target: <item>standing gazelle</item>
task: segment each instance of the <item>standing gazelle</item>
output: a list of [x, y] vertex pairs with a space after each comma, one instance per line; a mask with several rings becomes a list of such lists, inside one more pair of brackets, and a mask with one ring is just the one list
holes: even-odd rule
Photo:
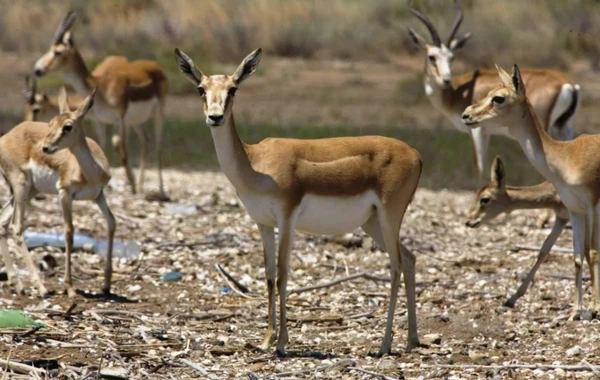
[[[285, 355], [285, 346], [288, 340], [286, 313], [286, 294], [289, 260], [295, 230], [318, 234], [340, 234], [360, 227], [389, 253], [391, 264], [391, 294], [385, 332], [379, 354], [386, 354], [391, 351], [393, 318], [402, 270], [407, 294], [408, 326], [407, 352], [419, 345], [416, 320], [415, 279], [415, 257], [399, 242], [399, 232], [405, 212], [415, 193], [421, 175], [422, 165], [419, 153], [400, 140], [377, 136], [331, 138], [312, 140], [269, 138], [255, 145], [244, 144], [237, 133], [232, 110], [235, 94], [240, 84], [256, 70], [261, 57], [261, 50], [257, 49], [244, 59], [233, 75], [204, 75], [184, 52], [174, 49], [181, 72], [197, 87], [202, 100], [206, 123], [210, 128], [221, 168], [233, 186], [252, 219], [256, 222], [263, 242], [268, 292], [268, 326], [262, 348], [267, 350], [277, 338], [276, 351], [277, 355]], [[280, 333], [276, 334], [276, 284], [279, 295]], [[279, 243], [276, 247], [274, 232], [276, 226], [279, 232]]]
[[550, 182], [546, 181], [533, 186], [508, 186], [505, 182], [506, 173], [501, 159], [498, 155], [494, 160], [491, 169], [491, 181], [478, 190], [472, 207], [468, 214], [467, 227], [476, 228], [493, 219], [502, 213], [509, 213], [514, 210], [525, 209], [552, 209], [555, 213], [555, 220], [551, 231], [543, 243], [534, 266], [530, 270], [515, 293], [509, 299], [505, 301], [504, 306], [513, 307], [518, 299], [524, 295], [532, 282], [538, 269], [548, 257], [551, 249], [566, 226], [569, 220], [568, 210], [561, 201], [555, 188]]
[[[66, 80], [80, 95], [85, 96], [94, 88], [99, 88], [94, 111], [95, 118], [105, 124], [114, 124], [118, 126], [119, 136], [113, 136], [113, 145], [119, 154], [126, 171], [127, 177], [133, 193], [142, 192], [147, 158], [147, 137], [142, 125], [154, 113], [154, 123], [159, 181], [159, 191], [161, 198], [165, 198], [163, 186], [161, 152], [164, 106], [166, 97], [167, 85], [166, 77], [157, 62], [143, 60], [129, 61], [124, 57], [108, 57], [98, 65], [104, 69], [90, 73], [73, 41], [70, 30], [77, 17], [75, 12], [69, 12], [59, 26], [48, 52], [38, 59], [34, 67], [35, 75], [41, 76], [51, 71], [58, 70], [63, 72]], [[141, 156], [137, 186], [129, 163], [128, 152], [128, 127], [133, 128], [140, 140]]]
[[105, 263], [104, 293], [110, 293], [112, 269], [112, 248], [116, 222], [108, 206], [103, 190], [110, 179], [108, 160], [95, 141], [85, 137], [82, 124], [84, 117], [93, 105], [95, 90], [81, 102], [76, 111], [70, 111], [67, 101], [66, 91], [63, 86], [58, 97], [60, 113], [48, 123], [36, 122], [23, 122], [12, 129], [5, 135], [0, 138], [0, 166], [3, 174], [10, 186], [12, 197], [0, 214], [0, 249], [7, 268], [7, 273], [10, 281], [17, 279], [18, 291], [23, 287], [18, 279], [8, 250], [7, 239], [8, 225], [12, 217], [12, 229], [19, 252], [26, 262], [34, 284], [42, 295], [47, 293], [29, 254], [23, 235], [25, 227], [25, 210], [28, 199], [39, 193], [58, 194], [61, 202], [65, 226], [66, 258], [65, 282], [69, 296], [73, 297], [75, 292], [72, 286], [71, 269], [71, 256], [73, 241], [72, 204], [73, 200], [94, 200], [106, 218], [108, 226], [108, 251]]
[[596, 312], [600, 306], [599, 278], [600, 272], [600, 263], [598, 255], [600, 251], [600, 135], [582, 135], [571, 141], [557, 141], [550, 136], [536, 115], [535, 111], [528, 99], [527, 90], [518, 67], [514, 65], [512, 76], [497, 66], [501, 84], [490, 91], [484, 99], [466, 108], [462, 116], [463, 122], [473, 128], [487, 128], [491, 126], [507, 126], [510, 134], [518, 140], [525, 154], [534, 167], [555, 187], [562, 201], [568, 209], [573, 231], [574, 256], [576, 288], [572, 318], [582, 309], [582, 263], [585, 256], [593, 267], [592, 274], [592, 297], [589, 308]]
[[[452, 76], [450, 67], [456, 51], [464, 47], [472, 33], [467, 33], [459, 38], [454, 38], [463, 20], [462, 8], [455, 0], [457, 16], [445, 45], [431, 20], [417, 10], [410, 8], [410, 12], [420, 20], [427, 27], [432, 39], [431, 44], [409, 27], [410, 39], [425, 52], [424, 83], [425, 91], [433, 106], [448, 118], [457, 129], [470, 133], [475, 153], [480, 185], [484, 183], [484, 176], [488, 166], [488, 152], [490, 133], [507, 135], [504, 129], [491, 130], [480, 128], [466, 128], [462, 122], [460, 116], [466, 107], [484, 98], [499, 83], [495, 70], [477, 70], [458, 76]], [[579, 105], [579, 85], [575, 84], [559, 71], [529, 68], [522, 70], [523, 79], [528, 88], [530, 100], [545, 129], [554, 137], [563, 140], [573, 139], [573, 117]]]

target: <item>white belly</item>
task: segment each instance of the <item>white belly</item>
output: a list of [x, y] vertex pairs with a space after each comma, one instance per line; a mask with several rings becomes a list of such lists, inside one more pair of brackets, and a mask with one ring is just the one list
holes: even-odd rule
[[561, 200], [569, 210], [578, 213], [587, 213], [588, 209], [587, 205], [586, 196], [583, 194], [578, 193], [572, 190], [568, 187], [566, 185], [554, 184], [557, 191]]
[[333, 235], [351, 232], [365, 223], [375, 212], [375, 207], [380, 206], [380, 201], [374, 192], [368, 191], [367, 193], [352, 197], [333, 197], [313, 195], [306, 195], [303, 199], [299, 209], [296, 226], [297, 230], [309, 233], [321, 235]]
[[125, 121], [126, 125], [131, 126], [137, 125], [141, 124], [150, 118], [154, 109], [158, 102], [158, 98], [152, 98], [152, 99], [145, 101], [129, 102], [127, 110], [125, 117]]
[[[375, 212], [374, 207], [380, 206], [380, 201], [374, 192], [370, 191], [357, 196], [341, 198], [315, 195], [306, 195], [293, 214], [296, 219], [296, 230], [317, 235], [333, 235], [351, 232], [365, 223]], [[270, 226], [276, 227], [282, 207], [267, 196], [238, 194], [251, 218], [258, 223]]]
[[42, 193], [49, 194], [57, 194], [58, 192], [57, 186], [59, 178], [59, 174], [54, 170], [46, 166], [36, 164], [32, 161], [30, 161], [29, 166], [32, 175], [33, 187]]

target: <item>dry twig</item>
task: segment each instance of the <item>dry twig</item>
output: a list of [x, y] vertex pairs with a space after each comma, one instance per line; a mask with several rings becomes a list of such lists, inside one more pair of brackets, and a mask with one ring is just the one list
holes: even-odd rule
[[365, 272], [359, 273], [328, 282], [311, 286], [291, 289], [288, 293], [288, 295], [293, 294], [298, 294], [304, 292], [325, 288], [334, 286], [344, 282], [350, 281], [359, 278], [363, 278], [374, 281], [388, 282], [392, 281], [389, 278], [376, 276]]
[[220, 378], [210, 373], [209, 374], [207, 370], [197, 364], [190, 361], [186, 359], [180, 359], [180, 362], [185, 365], [195, 370], [205, 377], [207, 377], [212, 380], [217, 380]]

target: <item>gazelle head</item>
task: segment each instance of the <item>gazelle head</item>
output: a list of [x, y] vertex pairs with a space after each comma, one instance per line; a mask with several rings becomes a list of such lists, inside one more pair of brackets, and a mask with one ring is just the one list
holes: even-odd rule
[[78, 15], [71, 10], [65, 17], [58, 27], [49, 50], [40, 58], [36, 62], [34, 66], [34, 72], [36, 76], [40, 77], [48, 72], [63, 69], [71, 62], [73, 57], [76, 53], [71, 34], [70, 29], [76, 20]]
[[26, 76], [25, 81], [25, 90], [24, 94], [26, 103], [25, 104], [25, 121], [34, 121], [38, 120], [40, 115], [48, 111], [50, 107], [49, 100], [48, 96], [44, 93], [38, 93], [37, 88], [36, 79]]
[[478, 228], [481, 224], [493, 219], [503, 212], [510, 212], [510, 202], [505, 185], [505, 171], [503, 163], [500, 157], [496, 155], [491, 168], [491, 181], [477, 192], [473, 205], [467, 214], [468, 220], [465, 225], [472, 228]]
[[42, 143], [42, 149], [44, 153], [52, 154], [62, 149], [68, 148], [76, 146], [86, 139], [83, 129], [83, 119], [93, 105], [96, 92], [96, 88], [86, 97], [75, 111], [71, 111], [68, 105], [66, 89], [62, 86], [58, 93], [59, 115], [50, 120], [49, 125], [49, 131]]
[[455, 0], [455, 7], [457, 14], [454, 24], [447, 40], [446, 44], [442, 43], [440, 36], [433, 24], [426, 16], [413, 8], [409, 8], [410, 12], [425, 24], [430, 33], [432, 40], [431, 44], [412, 29], [408, 28], [411, 39], [418, 47], [425, 51], [426, 55], [425, 72], [428, 77], [434, 80], [437, 85], [443, 88], [447, 88], [451, 86], [451, 74], [450, 65], [454, 56], [454, 52], [463, 47], [467, 40], [471, 37], [471, 32], [467, 33], [460, 38], [454, 38], [463, 20], [463, 15], [461, 7]]
[[[521, 77], [520, 71], [517, 65], [515, 64], [511, 75], [496, 65], [500, 78], [501, 84], [490, 91], [486, 97], [478, 102], [467, 107], [462, 115], [462, 119], [463, 123], [474, 128], [478, 128], [480, 123], [490, 119], [496, 118], [494, 125], [505, 126], [516, 125], [508, 120], [515, 114], [515, 111], [520, 111], [526, 102], [526, 90]], [[522, 110], [519, 115], [523, 114]]]
[[219, 75], [205, 76], [195, 65], [191, 58], [177, 48], [176, 47], [175, 52], [176, 59], [180, 69], [187, 79], [195, 85], [203, 101], [203, 107], [207, 125], [211, 127], [217, 127], [223, 125], [232, 110], [234, 96], [240, 84], [251, 75], [252, 75], [257, 68], [260, 61], [262, 52], [260, 48], [255, 50], [246, 57], [232, 75]]

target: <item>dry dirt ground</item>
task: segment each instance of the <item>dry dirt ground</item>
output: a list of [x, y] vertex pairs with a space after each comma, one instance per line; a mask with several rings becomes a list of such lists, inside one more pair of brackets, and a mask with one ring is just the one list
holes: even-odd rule
[[[402, 286], [395, 316], [393, 356], [374, 358], [383, 335], [390, 283], [359, 278], [322, 289], [291, 294], [288, 301], [290, 358], [277, 358], [257, 350], [266, 328], [266, 288], [261, 245], [258, 232], [235, 196], [234, 190], [221, 173], [167, 171], [166, 182], [173, 200], [197, 206], [197, 215], [172, 215], [168, 210], [175, 203], [153, 203], [127, 194], [123, 171], [116, 169], [107, 198], [118, 219], [117, 239], [133, 239], [141, 245], [142, 253], [136, 260], [114, 260], [114, 292], [122, 299], [106, 301], [92, 297], [100, 289], [102, 264], [98, 256], [82, 252], [74, 255], [75, 285], [83, 294], [71, 300], [63, 292], [64, 254], [55, 248], [34, 249], [36, 259], [49, 252], [59, 260], [55, 273], [45, 274], [45, 284], [57, 293], [46, 299], [15, 295], [5, 286], [0, 286], [0, 308], [23, 309], [51, 327], [26, 335], [5, 330], [0, 331], [0, 357], [15, 359], [56, 359], [65, 378], [94, 378], [99, 365], [106, 379], [110, 373], [136, 379], [181, 379], [199, 377], [200, 373], [180, 363], [183, 358], [199, 365], [215, 378], [279, 378], [368, 379], [377, 377], [363, 371], [370, 371], [394, 378], [564, 378], [591, 378], [592, 371], [567, 372], [562, 369], [499, 369], [492, 366], [523, 365], [577, 365], [596, 364], [600, 355], [600, 321], [567, 321], [574, 291], [571, 255], [554, 252], [540, 270], [532, 288], [511, 310], [501, 304], [517, 288], [520, 278], [535, 261], [536, 251], [513, 251], [516, 245], [539, 246], [550, 230], [535, 228], [536, 212], [517, 212], [477, 231], [465, 227], [464, 213], [473, 198], [470, 193], [420, 189], [408, 210], [401, 233], [404, 242], [417, 256], [418, 323], [421, 340], [430, 344], [407, 354], [403, 352], [406, 340], [406, 305]], [[389, 276], [389, 258], [359, 231], [355, 231], [355, 246], [348, 246], [312, 236], [300, 235], [295, 239], [288, 290], [315, 285], [363, 272], [382, 278]], [[27, 224], [29, 231], [62, 231], [62, 219], [56, 198], [32, 201]], [[75, 228], [100, 239], [105, 237], [104, 220], [95, 206], [86, 202], [75, 205]], [[218, 264], [250, 290], [243, 296], [233, 292], [214, 265]], [[159, 277], [167, 271], [181, 271], [184, 279], [176, 282], [162, 282]], [[556, 244], [561, 247], [571, 247], [571, 233], [568, 229]], [[585, 305], [591, 293], [587, 280]], [[64, 314], [73, 303], [78, 303], [69, 315]], [[429, 334], [440, 334], [434, 340]]]

